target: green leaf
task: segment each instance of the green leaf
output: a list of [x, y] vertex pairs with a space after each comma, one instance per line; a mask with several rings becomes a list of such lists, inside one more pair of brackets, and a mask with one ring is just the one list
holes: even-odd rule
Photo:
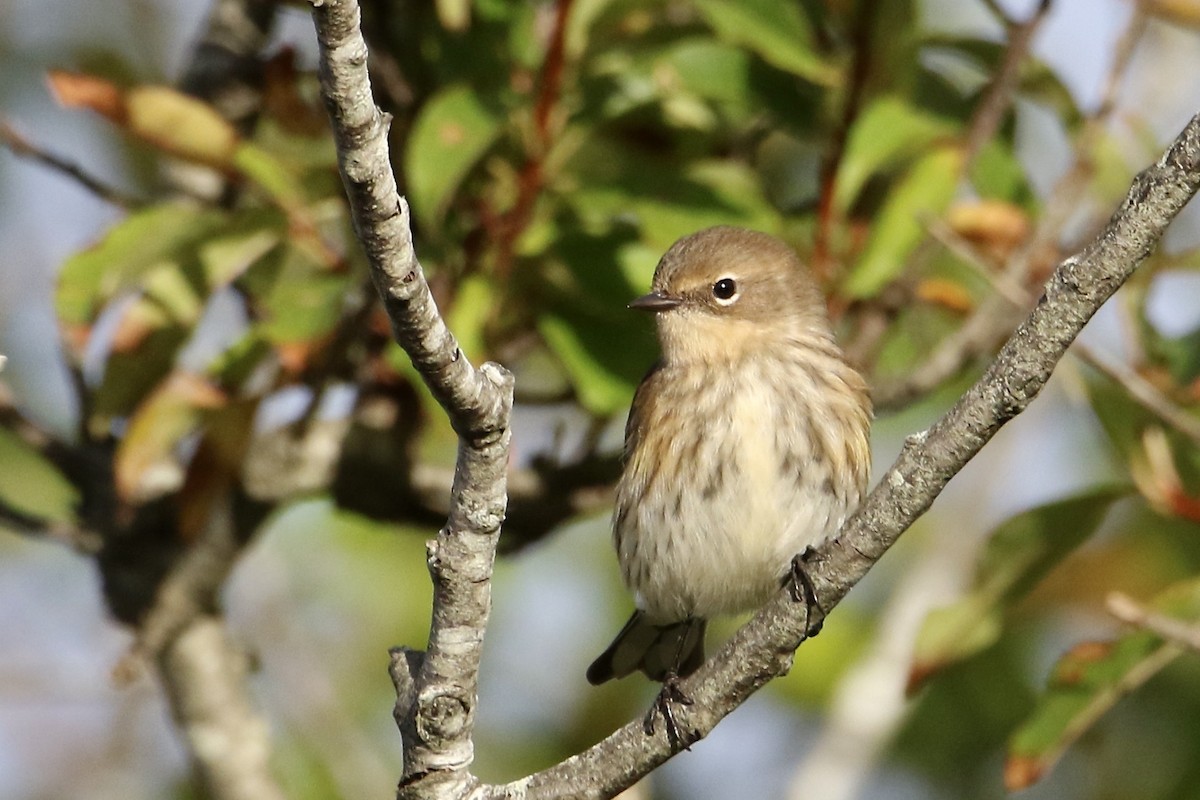
[[626, 280], [630, 270], [640, 270], [647, 254], [627, 228], [600, 236], [590, 235], [577, 230], [564, 232], [556, 241], [552, 252], [544, 259], [540, 284], [546, 296], [541, 306], [546, 309], [536, 322], [545, 342], [560, 363], [584, 407], [599, 417], [625, 410], [636, 385], [657, 356], [650, 320], [626, 308], [626, 302], [648, 284], [643, 282], [637, 290]]
[[133, 213], [111, 228], [100, 243], [74, 255], [66, 261], [60, 273], [56, 297], [56, 308], [61, 321], [70, 324], [90, 324], [113, 296], [133, 285], [146, 272], [152, 268], [175, 260], [211, 235], [227, 222], [227, 215], [220, 211], [199, 209], [188, 205], [170, 203], [155, 206]]
[[255, 326], [256, 334], [273, 343], [309, 341], [324, 335], [336, 325], [344, 309], [344, 302], [350, 279], [348, 275], [327, 272], [301, 249], [285, 243], [260, 258], [238, 284], [256, 300], [261, 321]]
[[237, 168], [281, 207], [287, 209], [301, 208], [305, 199], [304, 184], [290, 166], [272, 154], [248, 142], [239, 146], [235, 153], [234, 163]]
[[614, 219], [635, 223], [646, 243], [661, 253], [680, 237], [712, 225], [729, 224], [775, 231], [780, 227], [779, 214], [762, 195], [761, 185], [752, 169], [744, 164], [731, 161], [701, 161], [682, 165], [655, 155], [640, 152], [601, 136], [592, 136], [580, 147], [570, 167], [577, 175], [580, 187], [565, 197], [588, 231], [606, 231], [613, 228]]
[[[938, 50], [962, 57], [975, 68], [975, 74], [964, 76], [961, 69], [954, 71], [960, 74], [948, 76], [972, 94], [979, 94], [987, 83], [984, 77], [995, 75], [1008, 50], [1003, 40], [963, 37], [941, 32], [922, 35], [923, 52]], [[1050, 108], [1070, 135], [1083, 122], [1083, 116], [1070, 89], [1066, 86], [1051, 67], [1036, 58], [1027, 58], [1023, 60], [1018, 82], [1019, 99], [1033, 101]]]
[[785, 212], [794, 211], [803, 212], [812, 208], [817, 201], [820, 188], [820, 167], [823, 155], [822, 149], [815, 141], [795, 137], [775, 130], [763, 137], [758, 146], [755, 159], [755, 164], [762, 190], [775, 207]]
[[202, 270], [204, 286], [210, 291], [227, 285], [241, 275], [280, 242], [287, 235], [287, 220], [276, 211], [263, 209], [242, 211], [227, 228], [198, 243], [197, 253]]
[[75, 519], [75, 509], [80, 501], [79, 491], [59, 471], [53, 464], [23, 442], [9, 430], [0, 427], [0, 502], [23, 514], [50, 522], [67, 523]]
[[92, 424], [98, 425], [100, 431], [107, 427], [109, 418], [127, 415], [170, 371], [179, 349], [188, 338], [189, 329], [171, 318], [169, 311], [151, 299], [142, 296], [124, 310], [113, 347], [105, 363], [102, 381], [94, 392]]
[[1027, 208], [1032, 207], [1036, 199], [1030, 187], [1026, 173], [1011, 143], [1000, 139], [994, 139], [983, 145], [970, 171], [971, 180], [978, 194], [985, 198], [1004, 199]]
[[1152, 341], [1155, 356], [1162, 360], [1170, 372], [1172, 378], [1178, 386], [1188, 386], [1200, 378], [1200, 327], [1178, 337], [1165, 337], [1155, 336]]
[[897, 97], [885, 96], [864, 109], [848, 136], [845, 152], [838, 172], [834, 204], [843, 213], [847, 212], [868, 180], [877, 173], [895, 168], [919, 153], [927, 150], [936, 140], [950, 137], [956, 132], [955, 126], [944, 120], [915, 108]]
[[751, 59], [743, 49], [718, 42], [708, 38], [692, 38], [683, 41], [666, 52], [656, 67], [669, 69], [672, 87], [676, 83], [695, 95], [736, 107], [746, 106], [752, 102], [751, 75]]
[[1124, 388], [1102, 375], [1089, 373], [1085, 382], [1090, 407], [1096, 416], [1109, 440], [1124, 464], [1141, 457], [1144, 449], [1142, 435], [1146, 428], [1155, 422], [1156, 418], [1139, 404], [1135, 403]]
[[812, 31], [798, 5], [770, 0], [697, 0], [696, 6], [708, 23], [723, 40], [749, 49], [774, 66], [818, 84], [829, 86], [836, 85], [840, 79], [838, 71], [822, 59], [815, 51]]
[[453, 303], [446, 315], [447, 324], [454, 333], [460, 349], [469, 359], [478, 364], [487, 358], [488, 351], [485, 338], [485, 327], [491, 316], [496, 303], [495, 288], [487, 276], [476, 274], [468, 276], [459, 282]]
[[613, 362], [621, 360], [627, 353], [607, 325], [595, 320], [583, 320], [577, 316], [569, 320], [551, 313], [538, 318], [538, 329], [545, 340], [566, 368], [582, 404], [588, 411], [598, 416], [612, 415], [628, 407], [637, 384], [613, 369]]
[[416, 119], [404, 158], [408, 188], [414, 212], [424, 224], [434, 227], [449, 205], [453, 195], [470, 170], [496, 139], [500, 129], [501, 117], [484, 103], [469, 86], [452, 86], [441, 91], [426, 104]]
[[1112, 502], [1129, 493], [1126, 487], [1103, 486], [1074, 497], [1024, 512], [1008, 520], [991, 534], [979, 564], [972, 588], [963, 598], [949, 606], [935, 610], [927, 617], [917, 637], [910, 680], [910, 687], [917, 687], [930, 676], [989, 647], [998, 640], [1007, 611], [1066, 556], [1094, 533]]
[[[1085, 642], [1075, 646], [1055, 664], [1045, 693], [1029, 718], [1011, 737], [1005, 770], [1005, 783], [1010, 790], [1025, 788], [1043, 777], [1070, 747], [1122, 698], [1143, 684], [1184, 651], [1181, 645], [1164, 642], [1152, 633], [1137, 631], [1108, 642]], [[1190, 624], [1200, 621], [1200, 579], [1193, 578], [1168, 588], [1150, 603], [1154, 611]]]
[[863, 298], [874, 296], [903, 270], [909, 256], [924, 238], [925, 219], [940, 214], [954, 197], [963, 165], [963, 153], [956, 147], [941, 147], [917, 161], [891, 192], [876, 219], [861, 257], [847, 278], [843, 291], [850, 297]]
[[470, 27], [471, 7], [470, 0], [436, 0], [436, 6], [438, 18], [444, 28], [453, 31], [460, 32]]
[[225, 387], [240, 387], [245, 381], [253, 376], [255, 371], [273, 352], [271, 345], [258, 330], [252, 329], [245, 333], [235, 342], [209, 364], [207, 368], [207, 373], [217, 385]]
[[1084, 117], [1075, 100], [1074, 94], [1058, 76], [1054, 69], [1043, 62], [1035, 60], [1027, 60], [1021, 72], [1019, 90], [1023, 97], [1038, 102], [1051, 108], [1068, 133], [1076, 130], [1083, 122]]

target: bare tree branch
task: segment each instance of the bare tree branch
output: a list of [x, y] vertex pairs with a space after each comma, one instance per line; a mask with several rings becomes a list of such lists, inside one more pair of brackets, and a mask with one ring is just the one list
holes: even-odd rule
[[[812, 581], [825, 611], [836, 605], [898, 538], [928, 508], [948, 482], [1005, 423], [1024, 410], [1045, 385], [1056, 364], [1089, 319], [1154, 249], [1167, 226], [1200, 187], [1200, 118], [1194, 117], [1157, 163], [1137, 176], [1125, 199], [1102, 232], [1079, 253], [1061, 263], [1050, 278], [1039, 302], [1009, 339], [987, 371], [956, 405], [927, 431], [909, 437], [898, 458], [836, 540], [821, 547], [809, 561]], [[766, 682], [789, 669], [795, 649], [805, 640], [812, 623], [803, 604], [794, 603], [788, 591], [782, 591], [693, 675], [679, 685], [694, 703], [678, 710], [679, 722], [701, 736]], [[635, 720], [586, 751], [548, 769], [505, 786], [482, 788], [478, 796], [497, 798], [609, 798], [674, 755], [664, 732], [649, 738]]]
[[16, 156], [30, 159], [66, 176], [100, 199], [124, 209], [135, 209], [145, 204], [143, 201], [117, 188], [110, 185], [86, 170], [78, 164], [35, 144], [15, 130], [10, 124], [0, 118], [0, 142]]
[[1194, 445], [1200, 447], [1200, 420], [1189, 414], [1162, 394], [1154, 385], [1128, 366], [1104, 358], [1091, 349], [1080, 343], [1075, 346], [1073, 353], [1082, 360], [1122, 387], [1133, 400], [1178, 432], [1190, 439]]
[[1151, 632], [1169, 642], [1179, 645], [1200, 654], [1200, 624], [1179, 619], [1153, 610], [1139, 603], [1123, 593], [1113, 591], [1106, 599], [1107, 610], [1115, 617], [1123, 622]]
[[[593, 747], [546, 770], [502, 786], [483, 786], [470, 774], [478, 660], [490, 599], [490, 575], [504, 502], [511, 377], [494, 364], [476, 369], [463, 357], [438, 314], [413, 251], [406, 203], [398, 196], [386, 148], [387, 123], [374, 104], [366, 69], [367, 55], [355, 0], [312, 0], [321, 54], [322, 87], [334, 126], [342, 171], [357, 230], [397, 337], [447, 411], [461, 440], [449, 522], [429, 548], [435, 603], [428, 654], [399, 650], [392, 656], [398, 715], [405, 746], [401, 798], [610, 798], [675, 754], [664, 730], [648, 737], [639, 721], [628, 724]], [[910, 437], [896, 462], [836, 540], [822, 547], [810, 560], [811, 577], [825, 611], [837, 604], [991, 437], [1034, 399], [1082, 326], [1149, 254], [1169, 223], [1200, 186], [1200, 116], [1193, 119], [1156, 165], [1141, 173], [1104, 231], [1080, 253], [1058, 265], [1035, 308], [1013, 334], [984, 375], [932, 429]], [[682, 725], [703, 735], [761, 686], [790, 667], [794, 653], [816, 621], [783, 590], [680, 688], [695, 702], [677, 710]]]
[[356, 229], [395, 336], [449, 416], [460, 441], [449, 519], [435, 541], [428, 543], [428, 562], [434, 582], [434, 604], [428, 649], [422, 658], [410, 652], [405, 659], [408, 669], [394, 670], [398, 697], [396, 713], [404, 741], [404, 773], [400, 783], [401, 797], [460, 796], [476, 782], [467, 770], [473, 758], [472, 737], [482, 639], [490, 609], [490, 580], [498, 536], [506, 505], [506, 468], [509, 450], [512, 377], [504, 368], [488, 363], [476, 369], [463, 354], [441, 318], [413, 249], [407, 203], [398, 194], [387, 148], [388, 121], [374, 104], [367, 68], [367, 49], [360, 30], [360, 12], [356, 0], [314, 0], [313, 16], [320, 48], [322, 92], [332, 121], [342, 175]]
[[285, 795], [271, 776], [269, 730], [250, 699], [246, 682], [247, 657], [233, 646], [221, 619], [205, 614], [191, 619], [161, 652], [158, 662], [174, 717], [185, 738], [196, 775], [208, 796], [225, 800], [284, 800]]

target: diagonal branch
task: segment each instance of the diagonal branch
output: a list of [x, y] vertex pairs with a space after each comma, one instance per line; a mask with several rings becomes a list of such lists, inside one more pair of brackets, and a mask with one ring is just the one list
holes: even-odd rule
[[1127, 595], [1119, 592], [1113, 592], [1105, 599], [1108, 612], [1123, 622], [1151, 632], [1165, 640], [1187, 648], [1200, 654], [1200, 625], [1193, 621], [1186, 621], [1154, 610], [1139, 603]]
[[0, 143], [18, 157], [28, 158], [64, 175], [100, 199], [124, 209], [136, 209], [144, 202], [105, 182], [78, 164], [35, 144], [18, 132], [4, 120], [0, 118]]
[[[474, 798], [611, 797], [675, 754], [664, 732], [648, 738], [639, 721], [627, 725], [593, 747], [553, 767], [504, 786], [483, 786], [469, 772], [479, 653], [490, 601], [490, 574], [504, 502], [511, 378], [500, 368], [489, 364], [477, 370], [462, 356], [435, 307], [412, 247], [407, 207], [397, 193], [386, 150], [386, 121], [374, 105], [366, 70], [366, 48], [358, 29], [359, 13], [355, 0], [313, 0], [321, 57], [323, 90], [334, 126], [342, 171], [359, 237], [397, 337], [448, 412], [461, 441], [449, 522], [429, 548], [436, 597], [428, 653], [396, 652], [392, 670], [398, 693], [397, 714], [405, 744], [400, 796]], [[983, 377], [928, 431], [911, 437], [892, 467], [836, 540], [822, 547], [810, 562], [812, 581], [825, 610], [837, 604], [991, 437], [1034, 399], [1083, 325], [1150, 253], [1173, 218], [1200, 186], [1200, 116], [1192, 120], [1158, 163], [1138, 176], [1125, 200], [1102, 233], [1079, 254], [1063, 262], [1052, 275], [1038, 304], [1014, 333]], [[681, 687], [695, 702], [679, 712], [681, 723], [702, 735], [770, 679], [786, 671], [814, 621], [782, 591]]]
[[1190, 439], [1194, 446], [1200, 447], [1200, 420], [1183, 410], [1160, 392], [1154, 385], [1135, 370], [1123, 364], [1107, 359], [1079, 342], [1073, 351], [1077, 357], [1123, 388], [1133, 401], [1153, 414], [1176, 431]]
[[[1102, 232], [1079, 253], [1061, 263], [1050, 278], [1037, 305], [1009, 339], [987, 371], [956, 405], [927, 431], [911, 436], [897, 459], [835, 541], [821, 547], [810, 561], [812, 581], [824, 610], [832, 609], [898, 538], [929, 507], [945, 486], [1006, 422], [1024, 410], [1045, 385], [1053, 369], [1088, 320], [1154, 249], [1167, 226], [1200, 187], [1200, 115], [1193, 118], [1156, 164], [1137, 175], [1125, 199]], [[680, 712], [681, 723], [703, 735], [766, 682], [789, 669], [795, 649], [806, 639], [810, 623], [803, 606], [792, 601], [789, 592], [782, 591], [680, 688], [695, 702]], [[675, 754], [664, 733], [647, 738], [639, 721], [630, 723], [586, 751], [544, 771], [504, 786], [486, 788], [481, 795], [495, 798], [610, 797]]]
[[1020, 75], [1020, 69], [1031, 48], [1033, 38], [1050, 10], [1051, 0], [1040, 0], [1038, 6], [1025, 21], [1020, 22], [1004, 17], [1005, 26], [1008, 30], [1007, 45], [1001, 64], [973, 115], [964, 146], [964, 159], [968, 170], [978, 156], [983, 147], [992, 139], [1012, 104]]
[[390, 116], [381, 113], [374, 102], [366, 66], [367, 50], [359, 28], [360, 10], [356, 0], [312, 0], [320, 52], [322, 93], [333, 125], [343, 183], [347, 191], [356, 232], [368, 260], [373, 281], [382, 298], [396, 337], [448, 414], [457, 432], [468, 439], [494, 438], [501, 428], [507, 402], [503, 379], [496, 368], [475, 368], [463, 355], [439, 314], [412, 245], [407, 202], [399, 194], [390, 167], [387, 139]]
[[448, 523], [428, 545], [428, 561], [434, 584], [433, 614], [427, 653], [396, 654], [405, 667], [392, 669], [398, 696], [396, 715], [404, 742], [404, 773], [400, 783], [401, 796], [452, 796], [466, 791], [476, 781], [467, 770], [473, 758], [472, 738], [482, 640], [490, 609], [491, 577], [497, 540], [506, 505], [506, 467], [509, 453], [512, 376], [500, 366], [488, 363], [477, 369], [466, 359], [438, 312], [413, 248], [407, 204], [398, 192], [387, 148], [388, 119], [375, 106], [367, 69], [367, 48], [360, 29], [360, 11], [356, 0], [313, 0], [313, 16], [319, 44], [322, 93], [332, 122], [341, 172], [359, 242], [363, 245], [373, 282], [382, 299], [396, 338], [448, 414], [460, 441]]

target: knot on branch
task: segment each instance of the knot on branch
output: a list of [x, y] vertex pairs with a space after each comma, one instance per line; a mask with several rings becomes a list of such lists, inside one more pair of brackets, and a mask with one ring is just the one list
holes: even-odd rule
[[472, 704], [468, 698], [459, 693], [458, 688], [450, 690], [434, 690], [419, 696], [415, 716], [415, 724], [417, 733], [424, 742], [432, 746], [437, 746], [441, 743], [455, 741], [462, 736], [470, 722]]
[[482, 410], [479, 416], [464, 435], [472, 448], [479, 450], [489, 448], [503, 441], [508, 433], [513, 403], [514, 378], [511, 372], [501, 365], [494, 362], [486, 362], [479, 367], [479, 373], [482, 379], [479, 388]]

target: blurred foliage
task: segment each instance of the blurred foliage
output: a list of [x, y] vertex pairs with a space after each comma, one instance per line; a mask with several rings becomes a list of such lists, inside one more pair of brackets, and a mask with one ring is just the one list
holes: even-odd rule
[[[572, 518], [571, 491], [607, 486], [615, 474], [613, 430], [656, 351], [650, 325], [624, 306], [646, 287], [660, 253], [680, 236], [715, 223], [756, 227], [785, 237], [816, 270], [848, 349], [876, 381], [907, 376], [1000, 290], [1031, 295], [1071, 241], [1051, 230], [1048, 249], [1023, 254], [1045, 210], [1016, 143], [1017, 112], [1006, 111], [975, 153], [967, 150], [1009, 42], [925, 31], [915, 0], [869, 3], [755, 0], [617, 0], [381, 2], [364, 3], [378, 101], [392, 117], [393, 161], [411, 207], [419, 255], [438, 300], [469, 358], [499, 360], [518, 373], [518, 414], [556, 408], [567, 422], [533, 448], [518, 440], [517, 468], [565, 478], [503, 535], [508, 546], [527, 544]], [[249, 540], [261, 521], [334, 498], [344, 507], [331, 524], [369, 564], [378, 522], [435, 526], [440, 510], [422, 476], [452, 462], [453, 438], [440, 411], [393, 343], [354, 241], [313, 74], [298, 69], [285, 49], [268, 64], [262, 113], [252, 134], [241, 135], [207, 106], [170, 88], [97, 75], [54, 72], [50, 83], [60, 103], [101, 114], [142, 153], [208, 170], [229, 190], [204, 200], [170, 181], [144, 187], [151, 198], [61, 267], [55, 300], [66, 362], [77, 377], [81, 414], [74, 440], [52, 448], [7, 415], [0, 431], [0, 502], [10, 517], [54, 528], [74, 523], [99, 534], [110, 605], [126, 621], [144, 616], [161, 576], [199, 534], [219, 497], [243, 500], [238, 534]], [[1094, 736], [1123, 741], [1137, 708], [1165, 708], [1172, 718], [1148, 733], [1178, 768], [1123, 758], [1120, 785], [1141, 798], [1193, 796], [1200, 739], [1175, 735], [1200, 723], [1194, 654], [1139, 630], [1101, 641], [1061, 630], [1050, 642], [1075, 642], [1048, 680], [1030, 669], [1031, 655], [1072, 611], [1092, 610], [1110, 587], [1130, 591], [1164, 613], [1200, 625], [1194, 594], [1200, 567], [1200, 450], [1196, 437], [1132, 397], [1130, 387], [1098, 371], [1086, 377], [1086, 393], [1122, 479], [1023, 512], [999, 526], [981, 549], [974, 582], [956, 603], [930, 614], [914, 647], [912, 710], [887, 756], [947, 796], [999, 796], [998, 756], [1008, 748], [1008, 784], [1021, 787], [1040, 777], [1070, 747], [1094, 759]], [[1200, 401], [1200, 330], [1164, 336], [1145, 313], [1146, 286], [1156, 272], [1196, 269], [1196, 252], [1157, 256], [1130, 288], [1127, 326], [1137, 374], [1160, 400], [1194, 422]], [[1027, 55], [1012, 86], [1016, 98], [1052, 114], [1091, 170], [1077, 207], [1103, 209], [1078, 227], [1093, 230], [1140, 163], [1092, 124], [1050, 68]], [[612, 685], [584, 697], [553, 734], [492, 737], [486, 761], [531, 769], [570, 754], [637, 712], [639, 697]], [[874, 632], [869, 614], [842, 610], [771, 695], [804, 708], [825, 702]], [[326, 749], [287, 739], [278, 760], [297, 798], [346, 792]], [[983, 364], [970, 358], [933, 396], [939, 403]], [[404, 573], [404, 598], [423, 596], [421, 568]], [[1119, 797], [1098, 785], [1074, 787], [1072, 797]], [[129, 581], [147, 552], [155, 553], [145, 580]], [[331, 395], [349, 390], [347, 407], [329, 412]], [[390, 569], [371, 573], [380, 582], [398, 580]]]

